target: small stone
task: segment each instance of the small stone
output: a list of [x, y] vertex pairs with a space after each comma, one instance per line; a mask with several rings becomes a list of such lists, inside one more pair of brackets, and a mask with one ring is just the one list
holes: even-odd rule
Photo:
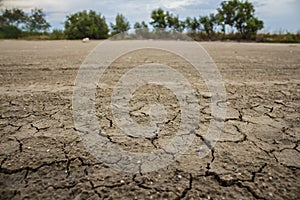
[[50, 152], [50, 149], [47, 149], [47, 152]]
[[269, 196], [271, 196], [272, 198], [273, 195], [270, 191]]
[[180, 179], [183, 177], [180, 175], [176, 176]]
[[126, 182], [123, 180], [121, 180], [120, 183], [122, 183], [122, 184]]
[[274, 103], [281, 104], [283, 104], [283, 101], [281, 100], [275, 100]]
[[32, 148], [29, 146], [26, 148], [29, 150]]
[[208, 92], [203, 92], [201, 93], [202, 97], [207, 99], [208, 98], [212, 98], [212, 94]]

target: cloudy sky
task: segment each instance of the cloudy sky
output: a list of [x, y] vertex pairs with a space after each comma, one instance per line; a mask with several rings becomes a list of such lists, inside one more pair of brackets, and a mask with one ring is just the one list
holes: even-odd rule
[[[187, 16], [196, 17], [200, 15], [206, 15], [215, 12], [216, 8], [218, 8], [222, 0], [3, 0], [3, 6], [7, 8], [17, 7], [29, 11], [33, 8], [42, 8], [46, 11], [48, 20], [54, 28], [63, 28], [63, 23], [66, 16], [72, 13], [86, 9], [87, 10], [91, 9], [100, 12], [105, 16], [108, 23], [113, 22], [117, 13], [122, 13], [133, 24], [138, 21], [150, 22], [150, 14], [152, 10], [160, 7], [173, 13], [178, 14], [181, 19], [185, 19]], [[300, 0], [248, 0], [254, 4], [256, 11], [256, 15], [265, 22], [264, 32], [273, 32], [286, 31], [295, 32], [300, 31]]]

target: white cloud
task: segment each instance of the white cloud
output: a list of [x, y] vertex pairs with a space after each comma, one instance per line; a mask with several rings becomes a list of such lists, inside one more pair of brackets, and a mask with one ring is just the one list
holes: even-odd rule
[[255, 1], [254, 2], [254, 3], [259, 5], [255, 8], [257, 14], [265, 23], [265, 31], [271, 31], [269, 32], [283, 30], [288, 30], [294, 32], [299, 31], [300, 29], [300, 1], [298, 0], [283, 0], [279, 1], [271, 0], [260, 0], [259, 2]]
[[191, 5], [199, 3], [199, 1], [193, 0], [175, 0], [171, 1], [161, 0], [160, 2], [165, 8], [169, 9], [173, 9], [180, 8], [182, 7]]

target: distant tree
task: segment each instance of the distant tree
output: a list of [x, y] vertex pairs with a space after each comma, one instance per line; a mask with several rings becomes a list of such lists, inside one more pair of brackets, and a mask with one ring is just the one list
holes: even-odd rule
[[118, 34], [126, 31], [130, 29], [130, 25], [127, 19], [121, 14], [117, 14], [117, 15], [115, 19], [115, 24], [111, 23], [112, 33], [112, 35]]
[[0, 22], [2, 26], [7, 25], [12, 26], [16, 26], [14, 27], [20, 28], [20, 25], [28, 22], [28, 17], [23, 10], [16, 8], [12, 8], [14, 9], [5, 9], [2, 14], [0, 20], [2, 22]]
[[185, 21], [186, 27], [188, 31], [188, 32], [195, 33], [200, 30], [200, 23], [197, 18], [194, 17], [194, 18], [187, 17]]
[[247, 1], [232, 0], [228, 1], [224, 1], [221, 3], [221, 7], [217, 9], [218, 11], [218, 17], [219, 21], [218, 23], [223, 25], [224, 33], [226, 24], [232, 28], [235, 28], [242, 36], [243, 38], [247, 38], [252, 36], [250, 35], [256, 34], [258, 30], [262, 29], [263, 27], [263, 21], [262, 21], [255, 17], [254, 12], [255, 14], [255, 10], [253, 4]]
[[260, 19], [253, 17], [255, 18], [248, 19], [246, 23], [246, 25], [243, 29], [243, 34], [246, 38], [251, 39], [251, 37], [257, 36], [256, 35], [258, 30], [259, 30], [263, 29], [264, 25], [263, 21], [259, 20]]
[[25, 24], [26, 23], [27, 23], [28, 18], [24, 11], [20, 9], [15, 8], [13, 9], [6, 9], [2, 10], [2, 12], [0, 16], [0, 37], [5, 38], [18, 38], [22, 36], [22, 29]]
[[141, 23], [137, 22], [134, 24], [134, 29], [148, 29], [148, 25], [143, 21]]
[[199, 21], [208, 37], [209, 38], [211, 38], [211, 36], [214, 32], [215, 25], [216, 23], [216, 19], [214, 14], [210, 14], [209, 16], [200, 16]]
[[65, 24], [65, 34], [68, 39], [81, 39], [87, 37], [94, 39], [103, 39], [108, 37], [108, 34], [109, 30], [105, 20], [105, 17], [100, 14], [98, 14], [94, 11], [81, 11], [68, 16], [67, 15], [67, 19], [64, 24]]
[[160, 8], [157, 9], [152, 11], [151, 16], [152, 21], [149, 23], [155, 28], [162, 29], [166, 29], [168, 25], [166, 13]]
[[5, 25], [5, 26], [0, 27], [0, 38], [4, 38], [15, 39], [22, 37], [22, 30], [21, 30], [14, 26], [9, 25]]
[[31, 10], [31, 14], [28, 18], [27, 23], [27, 25], [26, 25], [29, 32], [41, 32], [41, 31], [45, 32], [52, 26], [47, 22], [46, 18], [45, 20], [46, 14], [42, 11], [44, 10], [36, 8]]
[[222, 14], [218, 13], [215, 15], [215, 21], [217, 25], [221, 27], [221, 31], [225, 36], [226, 30], [226, 26], [225, 22], [224, 17]]
[[147, 24], [143, 21], [141, 23], [137, 22], [134, 25], [135, 32], [138, 37], [147, 38], [149, 37], [149, 29]]
[[221, 7], [217, 9], [218, 13], [218, 18], [220, 19], [219, 23], [221, 24], [222, 23], [225, 25], [223, 26], [227, 25], [231, 27], [232, 29], [234, 26], [234, 25], [236, 17], [236, 13], [239, 3], [239, 1], [237, 0], [231, 0], [229, 1], [224, 1], [221, 3]]
[[175, 31], [182, 32], [185, 28], [185, 23], [179, 20], [179, 16], [172, 16], [174, 15], [168, 12], [165, 15], [167, 21], [167, 25], [170, 29]]
[[179, 16], [175, 16], [171, 13], [167, 11], [168, 12], [165, 12], [160, 8], [157, 9], [152, 11], [151, 16], [152, 20], [150, 23], [153, 27], [158, 29], [165, 30], [167, 29], [170, 30], [181, 32], [185, 29], [185, 22], [179, 20]]

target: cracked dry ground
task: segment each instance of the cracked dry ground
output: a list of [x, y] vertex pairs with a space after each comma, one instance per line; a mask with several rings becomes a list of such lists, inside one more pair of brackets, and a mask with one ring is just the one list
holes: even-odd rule
[[193, 69], [183, 61], [166, 52], [147, 50], [136, 52], [122, 57], [113, 64], [104, 75], [97, 91], [96, 105], [99, 122], [111, 141], [128, 151], [139, 152], [149, 152], [165, 145], [174, 135], [179, 123], [180, 110], [173, 92], [159, 86], [147, 85], [138, 89], [130, 102], [131, 110], [131, 117], [140, 123], [146, 123], [150, 120], [147, 111], [149, 103], [158, 102], [164, 105], [168, 113], [166, 119], [164, 129], [156, 137], [145, 139], [132, 139], [120, 134], [111, 134], [112, 130], [117, 130], [109, 108], [109, 100], [113, 83], [131, 67], [130, 63], [157, 62], [169, 64], [185, 76], [191, 82], [200, 103], [200, 121], [194, 142], [185, 154], [166, 168], [148, 173], [131, 174], [115, 171], [94, 158], [84, 147], [74, 128], [72, 116], [72, 87], [80, 64], [98, 42], [82, 43], [78, 41], [0, 41], [0, 83], [0, 106], [0, 199], [300, 199], [300, 193], [300, 69], [300, 45], [220, 43], [201, 43], [215, 61], [224, 80], [227, 93], [227, 115], [221, 137], [209, 155], [201, 159], [198, 157], [199, 146], [204, 142], [208, 143], [205, 138], [205, 132], [211, 118], [210, 96], [201, 78], [194, 73]]

